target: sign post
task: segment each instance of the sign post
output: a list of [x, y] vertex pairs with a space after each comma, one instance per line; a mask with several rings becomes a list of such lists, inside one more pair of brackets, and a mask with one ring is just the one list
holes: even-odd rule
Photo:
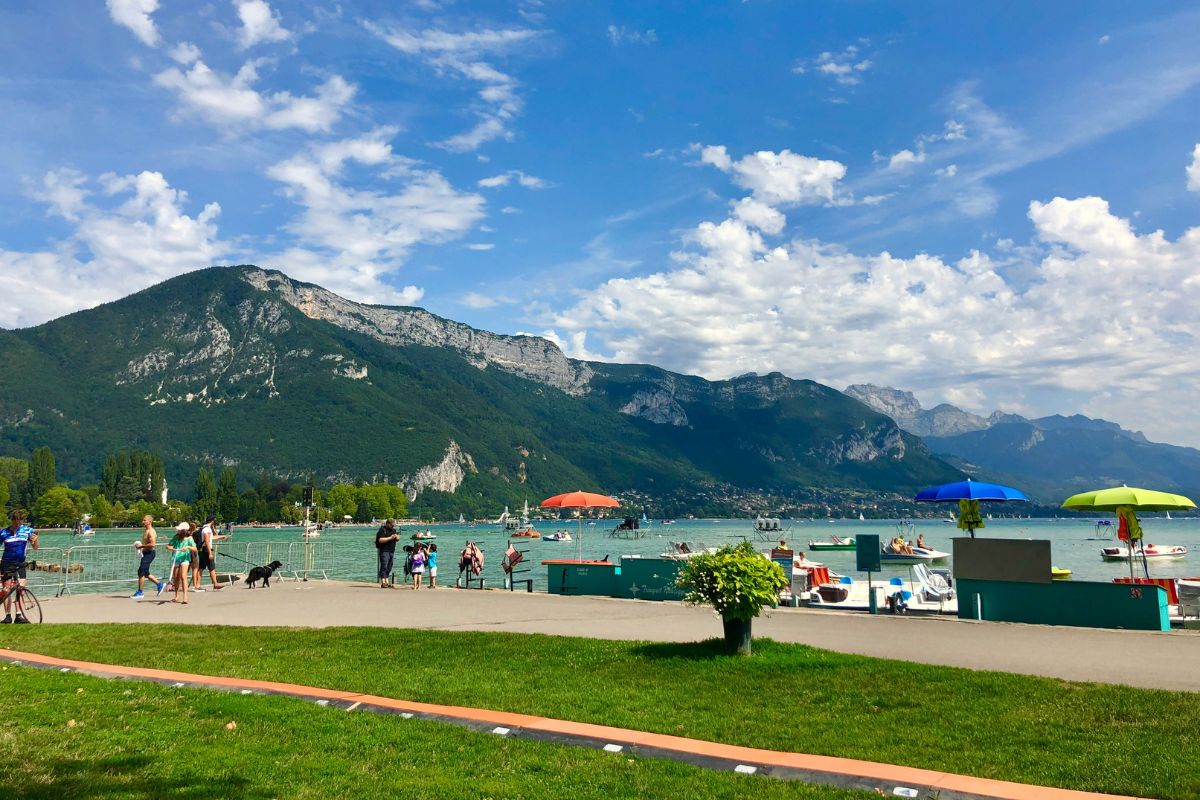
[[878, 614], [877, 600], [873, 589], [871, 578], [871, 573], [881, 571], [881, 564], [879, 534], [860, 534], [855, 537], [856, 549], [856, 559], [858, 571], [868, 573], [868, 597], [869, 613]]

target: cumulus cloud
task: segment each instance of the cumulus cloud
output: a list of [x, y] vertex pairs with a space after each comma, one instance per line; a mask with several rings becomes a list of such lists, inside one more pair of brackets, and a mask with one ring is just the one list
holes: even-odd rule
[[[1178, 354], [1196, 349], [1200, 328], [1190, 311], [1200, 299], [1200, 226], [1170, 242], [1161, 231], [1139, 234], [1100, 197], [1058, 198], [1028, 206], [1036, 246], [1027, 268], [1037, 277], [1019, 287], [1008, 282], [1006, 269], [986, 253], [973, 251], [954, 261], [923, 253], [905, 258], [885, 252], [858, 254], [821, 241], [795, 239], [782, 246], [766, 244], [757, 228], [737, 211], [725, 221], [700, 223], [684, 240], [691, 246], [674, 254], [672, 267], [649, 275], [611, 279], [586, 293], [585, 299], [553, 317], [552, 326], [567, 340], [582, 333], [599, 340], [616, 361], [657, 364], [714, 378], [773, 369], [839, 386], [861, 381], [883, 382], [943, 396], [986, 398], [992, 405], [1025, 403], [1036, 394], [1045, 412], [1077, 408], [1080, 393], [1091, 396], [1087, 410], [1153, 430], [1157, 419], [1165, 420], [1159, 435], [1179, 437], [1177, 408], [1189, 406], [1200, 387], [1200, 375]], [[1186, 423], [1185, 439], [1200, 445], [1200, 421]], [[1068, 398], [1046, 408], [1047, 397]]]
[[497, 306], [500, 302], [495, 296], [474, 292], [468, 292], [463, 295], [459, 301], [464, 306], [475, 309], [482, 309], [491, 308]]
[[[182, 115], [197, 117], [229, 134], [238, 134], [239, 128], [276, 130], [295, 128], [311, 133], [328, 132], [341, 116], [355, 94], [355, 87], [339, 76], [333, 76], [317, 87], [313, 96], [295, 96], [287, 92], [265, 93], [253, 88], [260, 78], [258, 70], [263, 62], [256, 60], [247, 61], [233, 76], [214, 71], [197, 54], [186, 71], [172, 66], [154, 76], [156, 85], [174, 91], [180, 102]], [[190, 56], [191, 52], [181, 52], [180, 56]]]
[[1189, 191], [1200, 192], [1200, 143], [1195, 145], [1192, 154], [1192, 160], [1185, 170], [1187, 179], [1187, 188]]
[[286, 41], [293, 35], [282, 26], [279, 16], [265, 0], [235, 0], [235, 4], [242, 26], [238, 33], [239, 45], [243, 50], [261, 43], [272, 43]]
[[888, 158], [888, 170], [899, 170], [917, 164], [923, 163], [926, 159], [926, 154], [923, 149], [919, 149], [915, 152], [907, 148], [899, 151]]
[[[394, 153], [388, 141], [397, 131], [385, 128], [360, 137], [317, 145], [267, 169], [268, 176], [282, 184], [284, 194], [302, 208], [301, 214], [286, 226], [301, 246], [276, 255], [275, 260], [290, 273], [358, 300], [410, 304], [420, 297], [420, 289], [410, 286], [398, 291], [382, 279], [399, 268], [417, 245], [445, 243], [462, 236], [484, 217], [484, 200], [480, 195], [457, 191], [440, 173]], [[372, 184], [359, 178], [352, 186], [345, 173], [352, 167], [370, 168], [379, 187], [361, 188]]]
[[35, 252], [0, 251], [0, 310], [5, 326], [26, 326], [121, 297], [171, 277], [216, 263], [231, 248], [218, 238], [216, 219], [221, 211], [218, 203], [209, 203], [193, 216], [186, 213], [187, 193], [171, 187], [162, 173], [148, 171], [122, 176], [107, 174], [93, 180], [75, 171], [63, 170], [47, 174], [33, 195], [49, 205], [50, 212], [74, 224], [72, 234], [55, 249]]
[[538, 36], [538, 31], [530, 29], [488, 29], [459, 33], [437, 29], [412, 31], [399, 27], [387, 27], [367, 22], [366, 28], [402, 53], [418, 58], [439, 72], [481, 85], [475, 106], [477, 124], [470, 129], [435, 144], [452, 152], [472, 151], [497, 138], [511, 138], [510, 125], [523, 110], [524, 104], [518, 93], [519, 83], [511, 76], [501, 71], [488, 60], [506, 55], [525, 46]]
[[846, 166], [838, 162], [796, 154], [786, 149], [779, 152], [759, 151], [734, 161], [723, 145], [702, 147], [700, 151], [701, 163], [708, 164], [730, 174], [734, 184], [750, 191], [755, 199], [769, 205], [795, 205], [825, 203], [832, 204], [836, 202], [839, 183], [846, 173]]
[[870, 59], [862, 58], [859, 45], [850, 45], [838, 54], [828, 51], [820, 53], [815, 59], [797, 61], [791, 71], [796, 74], [805, 74], [811, 71], [828, 78], [843, 86], [853, 86], [861, 83], [864, 75], [873, 65]]
[[514, 181], [521, 187], [532, 189], [543, 189], [550, 188], [553, 184], [543, 179], [530, 175], [518, 170], [510, 170], [503, 173], [479, 180], [477, 185], [484, 188], [495, 188], [507, 186]]
[[127, 28], [141, 41], [146, 45], [152, 47], [157, 47], [160, 41], [160, 35], [152, 17], [159, 5], [158, 0], [106, 0], [108, 11], [114, 22]]

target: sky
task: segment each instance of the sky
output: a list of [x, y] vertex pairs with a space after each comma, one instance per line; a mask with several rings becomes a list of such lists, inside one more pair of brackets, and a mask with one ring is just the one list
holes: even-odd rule
[[0, 14], [0, 327], [21, 328], [121, 297], [184, 272], [217, 264], [255, 263], [369, 303], [415, 305], [492, 332], [543, 334], [577, 358], [646, 363], [714, 379], [775, 370], [835, 386], [866, 382], [912, 390], [927, 408], [945, 401], [975, 412], [1080, 413], [1113, 420], [1161, 441], [1200, 447], [1200, 349], [1200, 10], [1185, 3], [901, 3], [833, 2], [585, 3], [521, 0], [512, 3], [238, 0], [6, 0]]

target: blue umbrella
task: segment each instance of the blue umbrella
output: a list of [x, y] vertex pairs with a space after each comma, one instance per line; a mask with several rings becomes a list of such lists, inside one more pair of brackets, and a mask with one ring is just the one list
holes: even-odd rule
[[979, 502], [1007, 502], [1011, 501], [1028, 502], [1026, 495], [1017, 489], [997, 484], [973, 481], [967, 480], [924, 489], [916, 495], [915, 500], [921, 502], [960, 502], [960, 514], [957, 527], [965, 529], [973, 539], [976, 527], [984, 527], [982, 519], [979, 514]]

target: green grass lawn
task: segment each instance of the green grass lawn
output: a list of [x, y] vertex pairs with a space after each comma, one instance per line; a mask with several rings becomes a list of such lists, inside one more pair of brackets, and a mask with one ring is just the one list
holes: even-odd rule
[[1060, 787], [1171, 798], [1200, 798], [1200, 737], [1186, 735], [1200, 718], [1200, 695], [1097, 685], [873, 659], [760, 640], [751, 659], [720, 655], [720, 644], [644, 644], [530, 635], [412, 631], [371, 628], [301, 629], [132, 625], [31, 626], [7, 632], [5, 646], [68, 657], [220, 675], [277, 680], [439, 703], [474, 705], [775, 749], [852, 757]]
[[711, 798], [809, 798], [813, 800], [866, 800], [867, 794], [702, 769], [662, 760], [646, 760], [594, 750], [498, 737], [439, 723], [343, 711], [284, 697], [249, 697], [199, 689], [174, 689], [157, 685], [7, 667], [0, 691], [10, 718], [0, 737], [5, 756], [0, 774], [0, 796], [27, 798], [160, 798], [208, 800], [215, 798], [371, 798], [375, 797], [597, 799], [664, 797]]

